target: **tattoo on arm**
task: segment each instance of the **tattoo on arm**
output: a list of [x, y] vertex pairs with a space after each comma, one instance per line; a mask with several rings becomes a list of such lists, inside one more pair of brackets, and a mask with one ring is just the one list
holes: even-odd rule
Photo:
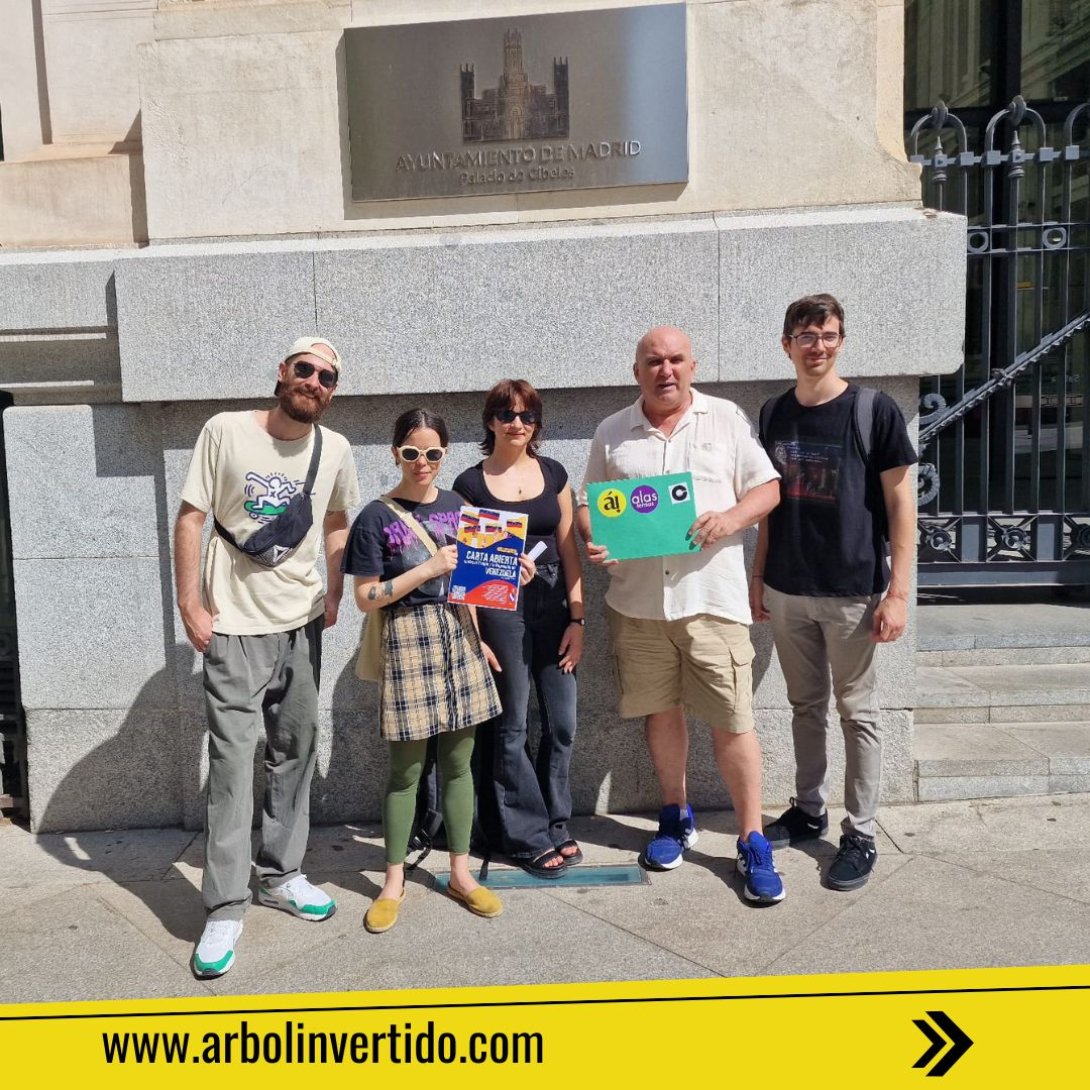
[[379, 584], [373, 584], [369, 587], [367, 596], [369, 601], [376, 601], [381, 597], [392, 598], [393, 594], [393, 579], [387, 579], [380, 589]]

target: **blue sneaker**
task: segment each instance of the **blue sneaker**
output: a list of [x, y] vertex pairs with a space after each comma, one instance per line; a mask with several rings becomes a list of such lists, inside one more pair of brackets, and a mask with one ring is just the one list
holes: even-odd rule
[[683, 813], [677, 804], [670, 804], [660, 811], [658, 832], [654, 838], [649, 842], [639, 860], [640, 865], [647, 869], [668, 870], [678, 867], [682, 862], [682, 852], [696, 843], [698, 835], [695, 829], [692, 807], [686, 805]]
[[761, 833], [755, 831], [750, 833], [746, 841], [739, 839], [737, 843], [737, 870], [746, 877], [744, 893], [747, 900], [767, 904], [782, 901], [785, 895], [783, 883], [774, 866], [772, 848], [768, 841]]

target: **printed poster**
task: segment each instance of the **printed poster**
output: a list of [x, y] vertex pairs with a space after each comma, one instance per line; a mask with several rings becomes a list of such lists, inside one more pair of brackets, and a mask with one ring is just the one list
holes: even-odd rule
[[516, 610], [518, 601], [520, 569], [519, 560], [525, 546], [528, 518], [526, 514], [465, 505], [461, 508], [457, 532], [458, 562], [451, 576], [448, 597], [450, 602], [495, 609]]

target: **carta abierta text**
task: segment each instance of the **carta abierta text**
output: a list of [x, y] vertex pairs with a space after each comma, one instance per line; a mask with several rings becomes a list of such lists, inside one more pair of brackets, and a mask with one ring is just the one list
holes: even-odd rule
[[511, 579], [518, 567], [518, 553], [501, 552], [497, 553], [470, 549], [465, 552], [465, 561], [472, 563], [483, 563], [485, 574], [493, 578]]

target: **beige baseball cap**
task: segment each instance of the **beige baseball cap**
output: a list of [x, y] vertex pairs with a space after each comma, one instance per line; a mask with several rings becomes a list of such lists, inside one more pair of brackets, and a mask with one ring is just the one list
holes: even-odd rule
[[340, 355], [334, 346], [326, 339], [305, 336], [296, 340], [285, 355], [285, 361], [297, 355], [306, 353], [314, 355], [328, 363], [336, 370], [339, 376], [342, 364]]

